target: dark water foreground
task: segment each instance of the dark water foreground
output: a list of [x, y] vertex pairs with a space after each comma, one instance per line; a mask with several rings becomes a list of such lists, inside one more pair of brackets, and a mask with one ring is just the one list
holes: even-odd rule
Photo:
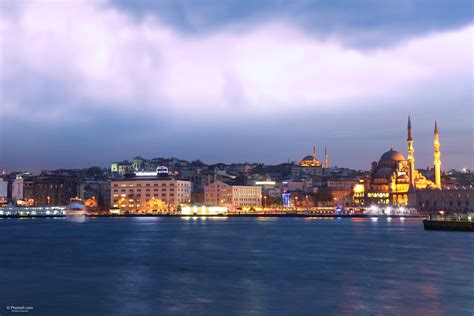
[[[380, 219], [376, 221], [366, 218], [338, 219], [284, 218], [232, 218], [224, 219], [138, 218], [87, 218], [84, 222], [67, 219], [0, 219], [0, 315], [292, 315], [474, 315], [474, 234], [461, 232], [425, 231], [421, 219]], [[31, 309], [28, 313], [13, 313], [9, 306], [24, 306]]]

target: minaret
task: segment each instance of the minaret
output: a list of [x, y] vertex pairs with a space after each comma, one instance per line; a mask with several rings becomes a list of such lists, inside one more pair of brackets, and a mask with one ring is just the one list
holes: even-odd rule
[[313, 161], [316, 161], [317, 160], [316, 153], [316, 148], [314, 144], [313, 149]]
[[325, 145], [324, 157], [323, 168], [329, 168], [329, 162], [328, 157], [327, 148]]
[[408, 134], [407, 141], [408, 147], [407, 151], [408, 157], [407, 155], [407, 160], [409, 164], [410, 172], [409, 178], [410, 182], [410, 190], [414, 191], [415, 185], [415, 166], [414, 149], [413, 142], [411, 120], [409, 115], [408, 119], [408, 123], [407, 130]]
[[435, 184], [438, 189], [442, 189], [441, 182], [441, 173], [440, 169], [441, 165], [441, 161], [440, 157], [441, 157], [440, 149], [439, 134], [437, 125], [437, 121], [435, 121], [434, 134], [434, 166], [435, 180]]

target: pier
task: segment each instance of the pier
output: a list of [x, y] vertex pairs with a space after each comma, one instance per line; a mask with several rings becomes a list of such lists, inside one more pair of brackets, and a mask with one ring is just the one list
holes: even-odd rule
[[469, 231], [474, 232], [474, 222], [471, 215], [449, 215], [451, 216], [437, 217], [433, 217], [431, 216], [423, 221], [425, 231], [426, 230], [434, 230], [457, 231]]

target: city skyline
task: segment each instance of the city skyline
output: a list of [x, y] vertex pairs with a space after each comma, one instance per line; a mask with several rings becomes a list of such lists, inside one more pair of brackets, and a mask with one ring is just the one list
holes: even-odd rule
[[114, 1], [59, 3], [2, 1], [1, 104], [1, 168], [9, 170], [33, 170], [86, 167], [96, 165], [107, 167], [111, 162], [141, 156], [147, 157], [162, 156], [215, 163], [250, 162], [277, 164], [309, 155], [315, 143], [319, 159], [327, 145], [332, 166], [369, 170], [371, 162], [392, 146], [406, 156], [404, 124], [408, 115], [412, 117], [417, 169], [433, 165], [432, 137], [433, 122], [438, 119], [443, 160], [442, 170], [467, 168], [474, 169], [473, 94], [471, 35], [474, 29], [468, 1], [451, 6], [441, 1], [436, 6], [417, 1], [378, 4], [365, 1], [359, 8], [349, 3], [342, 6], [328, 2], [293, 4], [265, 1], [249, 6], [230, 1], [221, 4], [161, 3]]
[[[252, 161], [248, 160], [244, 161], [231, 161], [227, 162], [223, 161], [211, 161], [213, 162], [204, 161], [198, 157], [195, 159], [186, 159], [182, 157], [165, 155], [143, 156], [145, 155], [132, 155], [123, 159], [118, 159], [108, 162], [108, 165], [104, 166], [97, 165], [100, 167], [108, 169], [111, 163], [116, 163], [128, 161], [133, 161], [134, 157], [141, 157], [147, 159], [159, 158], [170, 159], [177, 159], [187, 161], [200, 161], [208, 165], [218, 164], [222, 163], [227, 165], [232, 164], [241, 164], [248, 163], [253, 164], [276, 165], [288, 162], [299, 164], [298, 161], [307, 159], [311, 156], [313, 160], [317, 159], [318, 166], [321, 166], [319, 160], [323, 161], [324, 159], [325, 168], [331, 167], [346, 168], [363, 171], [367, 171], [371, 168], [351, 168], [350, 166], [346, 166], [334, 164], [329, 159], [327, 146], [324, 146], [324, 151], [316, 151], [316, 145], [313, 145], [312, 150], [310, 155], [306, 155], [301, 159], [292, 159], [289, 157], [287, 161], [285, 161], [274, 163], [267, 163], [260, 161]], [[68, 166], [62, 166], [54, 168], [46, 168], [23, 170], [10, 170], [4, 169], [1, 171], [23, 171], [38, 172], [55, 169], [64, 169], [75, 168]], [[434, 126], [435, 137], [438, 139], [437, 144], [438, 156], [440, 146], [437, 121], [435, 121]], [[394, 147], [392, 142], [390, 149], [400, 151], [404, 155], [410, 156], [409, 152], [410, 148], [406, 147], [404, 151]], [[426, 166], [427, 169], [432, 169], [436, 159], [432, 159], [431, 164]], [[456, 170], [463, 170], [467, 169], [472, 170], [468, 167], [463, 167], [461, 168], [449, 168]], [[410, 135], [414, 135], [410, 124], [410, 117], [408, 117], [410, 133]], [[416, 164], [415, 169], [425, 169], [425, 167], [421, 167]], [[94, 167], [91, 165], [87, 166], [75, 167], [80, 168]], [[411, 138], [412, 142], [417, 142], [412, 138]]]
[[471, 236], [474, 229], [474, 1], [470, 0], [25, 0], [0, 0], [0, 238], [1, 250], [0, 314], [57, 315], [466, 315], [474, 312]]

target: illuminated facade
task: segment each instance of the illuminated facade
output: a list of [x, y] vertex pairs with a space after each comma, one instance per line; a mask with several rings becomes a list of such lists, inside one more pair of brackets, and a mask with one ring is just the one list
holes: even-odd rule
[[298, 165], [301, 167], [321, 167], [321, 163], [317, 158], [316, 153], [316, 149], [314, 145], [313, 150], [313, 154], [305, 157], [300, 161]]
[[251, 186], [235, 185], [221, 181], [216, 181], [205, 187], [204, 191], [205, 203], [209, 205], [222, 206], [226, 206], [232, 209], [239, 208], [261, 207], [262, 199], [262, 188], [259, 186]]
[[228, 210], [227, 207], [217, 206], [183, 206], [181, 209], [181, 214], [190, 216], [194, 215], [205, 216], [219, 215], [223, 215], [227, 214]]
[[324, 160], [322, 166], [322, 168], [326, 169], [329, 168], [329, 159], [326, 145], [325, 147]]
[[354, 204], [363, 206], [372, 205], [414, 206], [416, 206], [416, 191], [424, 189], [441, 189], [440, 168], [439, 138], [437, 126], [435, 122], [434, 143], [434, 162], [435, 174], [440, 175], [434, 182], [427, 179], [420, 172], [415, 169], [414, 142], [412, 133], [411, 121], [409, 117], [407, 132], [407, 159], [399, 152], [391, 149], [383, 154], [377, 163], [373, 161], [370, 175], [354, 186], [353, 195], [353, 200]]
[[327, 152], [327, 148], [325, 151], [325, 158], [322, 164], [317, 158], [316, 149], [314, 145], [312, 155], [305, 156], [301, 161], [297, 164], [292, 165], [292, 174], [300, 176], [305, 175], [318, 176], [322, 176], [324, 168], [328, 168], [329, 164]]
[[134, 167], [133, 164], [127, 161], [126, 161], [118, 163], [116, 162], [115, 162], [111, 164], [111, 172], [114, 173], [121, 175], [132, 172], [134, 171]]
[[191, 182], [187, 181], [171, 179], [163, 179], [148, 177], [135, 177], [135, 178], [116, 180], [112, 181], [111, 186], [111, 196], [112, 206], [121, 210], [136, 211], [162, 211], [175, 210], [181, 204], [190, 202], [191, 198]]

